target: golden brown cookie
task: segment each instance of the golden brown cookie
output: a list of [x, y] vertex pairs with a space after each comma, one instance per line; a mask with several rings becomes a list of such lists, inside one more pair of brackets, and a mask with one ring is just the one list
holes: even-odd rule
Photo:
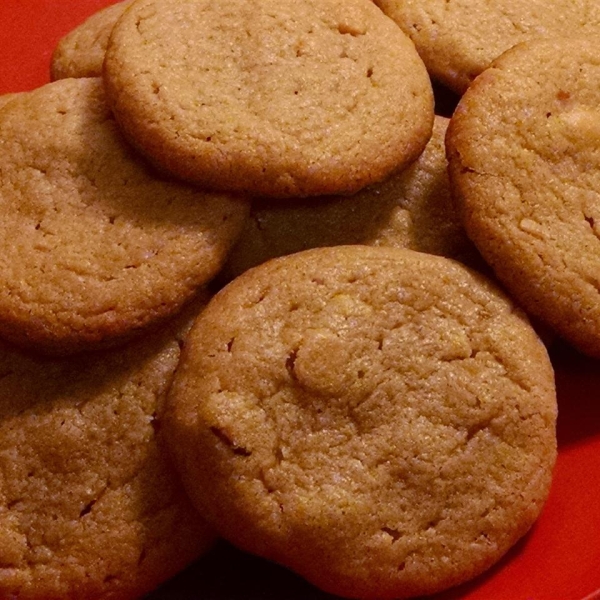
[[0, 252], [0, 334], [14, 342], [52, 353], [65, 353], [112, 344], [126, 339], [176, 312], [196, 290], [218, 272], [246, 217], [249, 203], [225, 194], [211, 194], [158, 176], [124, 141], [105, 102], [100, 78], [63, 79], [15, 98], [0, 111], [2, 150], [0, 157], [0, 209], [2, 213]]
[[433, 99], [429, 76], [410, 39], [369, 0], [174, 0], [137, 0], [120, 18], [112, 31], [103, 71], [110, 103], [127, 136], [151, 159], [175, 175], [210, 188], [282, 197], [354, 192], [416, 159], [432, 133]]
[[165, 396], [177, 364], [185, 329], [172, 323], [161, 331], [119, 350], [66, 359], [38, 358], [0, 343], [0, 565], [0, 597], [26, 600], [103, 599], [124, 600], [138, 598], [169, 578], [207, 550], [215, 535], [189, 502], [164, 449], [160, 428]]
[[457, 92], [462, 94], [476, 76], [489, 66], [494, 59], [516, 44], [539, 37], [579, 33], [597, 37], [600, 32], [600, 5], [593, 0], [498, 0], [492, 2], [474, 2], [466, 0], [375, 0], [376, 4], [398, 24], [413, 40], [431, 75]]
[[425, 252], [447, 256], [467, 262], [475, 262], [477, 253], [466, 236], [452, 202], [447, 174], [444, 140], [448, 119], [436, 116], [432, 136], [424, 152], [412, 165], [381, 183], [370, 186], [351, 196], [335, 196], [314, 198], [285, 203], [276, 200], [258, 199], [253, 201], [250, 216], [220, 275], [225, 280], [231, 279], [249, 268], [272, 258], [315, 247], [354, 244], [379, 245], [411, 248]]
[[[164, 429], [191, 498], [223, 536], [245, 549], [287, 565], [318, 586], [332, 593], [355, 598], [401, 598], [436, 592], [476, 576], [497, 561], [532, 525], [546, 500], [556, 454], [554, 373], [543, 345], [514, 303], [480, 275], [453, 260], [403, 249], [359, 246], [314, 249], [273, 260], [242, 274], [213, 298], [191, 330], [168, 400]], [[209, 479], [212, 486], [195, 485]]]
[[109, 36], [116, 21], [133, 0], [125, 0], [105, 7], [93, 14], [85, 21], [61, 38], [55, 48], [51, 57], [50, 71], [52, 80], [56, 80], [71, 77], [90, 77], [101, 76], [103, 63]]
[[507, 52], [479, 77], [463, 98], [452, 119], [447, 138], [451, 176], [457, 199], [461, 206], [467, 231], [498, 277], [527, 310], [541, 319], [581, 350], [594, 356], [600, 356], [600, 156], [599, 148], [600, 45], [596, 39], [555, 38], [522, 44]]

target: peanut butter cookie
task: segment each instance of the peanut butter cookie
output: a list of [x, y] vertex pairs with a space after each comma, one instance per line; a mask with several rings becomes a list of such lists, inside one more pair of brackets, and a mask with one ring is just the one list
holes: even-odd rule
[[158, 176], [124, 140], [105, 102], [101, 78], [63, 79], [14, 98], [0, 111], [1, 149], [0, 157], [0, 230], [0, 336], [41, 351], [63, 354], [117, 343], [139, 333], [179, 310], [198, 288], [210, 280], [221, 267], [247, 216], [248, 202], [223, 194], [211, 194]]
[[118, 20], [112, 32], [105, 59], [104, 77], [110, 105], [128, 138], [152, 160], [171, 173], [208, 188], [279, 197], [350, 193], [379, 180], [418, 157], [432, 132], [433, 94], [428, 74], [410, 39], [369, 0], [137, 0]]
[[467, 232], [498, 277], [529, 313], [546, 323], [582, 351], [600, 357], [600, 126], [600, 45], [596, 39], [552, 38], [518, 45], [503, 55], [475, 81], [463, 97], [451, 121], [447, 141], [451, 180]]
[[60, 39], [51, 57], [50, 71], [52, 80], [56, 80], [71, 77], [90, 77], [101, 76], [104, 58], [110, 34], [114, 25], [125, 9], [131, 4], [133, 0], [125, 0], [105, 7], [93, 14], [89, 18]]
[[594, 0], [498, 0], [492, 2], [474, 2], [467, 0], [375, 0], [376, 4], [398, 24], [412, 39], [432, 76], [460, 94], [464, 92], [475, 77], [488, 67], [495, 58], [516, 44], [539, 37], [555, 36], [570, 33], [597, 36], [600, 32], [600, 5]]
[[[329, 592], [355, 598], [403, 598], [436, 592], [472, 578], [492, 565], [532, 526], [547, 496], [556, 454], [554, 374], [544, 346], [513, 302], [481, 276], [450, 259], [402, 249], [360, 246], [340, 246], [311, 250], [272, 260], [242, 274], [213, 298], [192, 329], [168, 400], [164, 428], [191, 498], [222, 535], [244, 549], [282, 563]], [[210, 480], [210, 487], [195, 483]]]

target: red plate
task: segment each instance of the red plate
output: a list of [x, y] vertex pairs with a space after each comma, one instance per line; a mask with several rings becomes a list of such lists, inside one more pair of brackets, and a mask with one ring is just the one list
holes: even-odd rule
[[[542, 515], [531, 532], [492, 570], [470, 583], [435, 597], [439, 600], [584, 600], [600, 599], [600, 363], [580, 356], [563, 345], [558, 345], [550, 352], [555, 366], [559, 403], [559, 453], [551, 494]], [[0, 93], [30, 90], [49, 81], [49, 64], [51, 53], [58, 39], [94, 11], [113, 2], [109, 0], [0, 0]], [[213, 552], [150, 596], [154, 600], [191, 599], [216, 600], [281, 599], [324, 600], [331, 597], [315, 589], [290, 572], [221, 544]]]

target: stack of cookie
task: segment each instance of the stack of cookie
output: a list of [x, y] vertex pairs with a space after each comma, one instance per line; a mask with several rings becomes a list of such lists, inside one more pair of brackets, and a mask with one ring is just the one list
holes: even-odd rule
[[[528, 43], [499, 60], [470, 86], [452, 119], [435, 115], [431, 76], [440, 78], [427, 56], [445, 54], [417, 43], [423, 29], [405, 3], [363, 0], [126, 0], [99, 12], [60, 41], [52, 58], [52, 84], [3, 99], [1, 106], [0, 204], [7, 229], [3, 251], [0, 331], [6, 376], [1, 380], [2, 535], [0, 594], [31, 598], [136, 598], [205, 552], [215, 535], [292, 569], [327, 592], [354, 598], [407, 598], [441, 591], [477, 576], [498, 561], [534, 524], [548, 495], [556, 453], [556, 397], [549, 355], [517, 301], [473, 267], [493, 271], [526, 309], [593, 354], [592, 299], [574, 294], [570, 272], [557, 282], [553, 275], [574, 262], [566, 238], [583, 228], [594, 230], [594, 176], [586, 173], [581, 214], [570, 220], [565, 207], [542, 209], [534, 170], [552, 192], [571, 196], [582, 175], [565, 156], [584, 144], [586, 165], [594, 164], [593, 88], [594, 43], [559, 40]], [[539, 58], [557, 65], [552, 84], [536, 75], [526, 92], [510, 78], [526, 81]], [[582, 286], [595, 289], [594, 258], [585, 254]], [[455, 81], [461, 95], [475, 74], [472, 66]], [[574, 313], [584, 324], [561, 327]], [[559, 249], [545, 258], [544, 243]], [[563, 216], [554, 229], [552, 209]]]

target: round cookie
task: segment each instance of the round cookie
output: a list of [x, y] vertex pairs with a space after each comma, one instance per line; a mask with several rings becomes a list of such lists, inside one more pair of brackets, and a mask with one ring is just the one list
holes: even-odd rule
[[[117, 351], [60, 359], [39, 359], [0, 342], [0, 597], [24, 600], [61, 600], [69, 598], [132, 600], [155, 588], [210, 548], [215, 534], [191, 505], [165, 451], [159, 427], [167, 389], [174, 375], [186, 329], [179, 322]], [[195, 302], [195, 312], [203, 305]]]
[[354, 244], [378, 245], [410, 248], [421, 251], [450, 257], [470, 263], [476, 262], [477, 254], [467, 237], [453, 205], [447, 173], [444, 139], [448, 123], [448, 118], [436, 116], [432, 136], [421, 156], [406, 169], [351, 196], [333, 196], [312, 198], [288, 203], [266, 199], [255, 199], [242, 233], [231, 252], [219, 278], [229, 280], [251, 267], [276, 257], [315, 247]]
[[375, 0], [376, 4], [399, 25], [414, 42], [432, 76], [460, 94], [464, 93], [474, 78], [490, 65], [493, 60], [516, 44], [539, 37], [562, 35], [566, 32], [596, 36], [600, 33], [600, 5], [593, 0], [498, 0], [492, 2], [475, 2], [465, 0]]
[[51, 56], [50, 72], [52, 81], [72, 77], [90, 77], [101, 76], [104, 58], [110, 34], [114, 25], [125, 9], [131, 4], [134, 0], [125, 0], [105, 7], [93, 14], [85, 21], [60, 39]]
[[600, 221], [600, 154], [599, 150], [600, 46], [596, 39], [555, 38], [521, 44], [506, 53], [481, 75], [463, 97], [451, 121], [447, 141], [451, 180], [469, 235], [501, 281], [528, 311], [545, 322], [582, 351], [600, 357], [600, 245], [598, 225]]
[[[219, 533], [242, 548], [286, 565], [326, 591], [348, 597], [368, 599], [402, 598], [436, 592], [476, 576], [495, 562], [532, 526], [547, 496], [556, 454], [554, 374], [545, 349], [524, 316], [506, 296], [479, 275], [453, 260], [404, 249], [358, 246], [313, 249], [270, 261], [243, 274], [215, 295], [191, 330], [169, 397], [163, 426], [190, 497]], [[212, 486], [195, 485], [208, 478]]]
[[0, 156], [0, 208], [2, 212], [0, 254], [0, 334], [16, 343], [46, 352], [62, 354], [120, 342], [176, 312], [197, 290], [218, 272], [247, 215], [249, 202], [223, 194], [212, 194], [160, 177], [124, 142], [105, 102], [101, 78], [64, 79], [16, 97], [1, 110], [2, 152]]
[[292, 197], [354, 192], [416, 159], [432, 133], [433, 97], [429, 76], [410, 39], [369, 0], [212, 0], [137, 0], [120, 18], [112, 31], [103, 68], [108, 98], [118, 121], [132, 142], [153, 161], [179, 177], [209, 188], [276, 197]]

